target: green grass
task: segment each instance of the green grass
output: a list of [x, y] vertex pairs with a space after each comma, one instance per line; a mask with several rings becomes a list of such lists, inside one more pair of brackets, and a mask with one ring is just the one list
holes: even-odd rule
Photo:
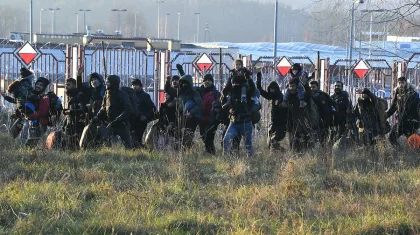
[[297, 156], [289, 153], [269, 153], [263, 143], [257, 143], [255, 158], [228, 156], [210, 156], [202, 153], [203, 145], [199, 144], [196, 150], [183, 154], [167, 152], [125, 151], [120, 148], [106, 148], [95, 151], [79, 152], [66, 152], [41, 150], [31, 151], [22, 148], [3, 134], [0, 135], [0, 234], [232, 234], [420, 234], [420, 173], [418, 153], [407, 151], [398, 154], [387, 146], [374, 150], [356, 150], [345, 156], [324, 158], [322, 152], [316, 151]]

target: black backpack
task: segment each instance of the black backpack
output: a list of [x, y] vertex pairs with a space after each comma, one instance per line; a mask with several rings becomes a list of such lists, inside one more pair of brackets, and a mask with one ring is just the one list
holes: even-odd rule
[[130, 103], [132, 107], [132, 112], [131, 116], [135, 116], [139, 113], [138, 108], [138, 103], [136, 93], [133, 88], [127, 87], [121, 87], [120, 90], [124, 91], [127, 95], [129, 97]]
[[53, 91], [51, 91], [47, 93], [47, 94], [49, 98], [49, 106], [50, 104], [48, 115], [48, 126], [55, 126], [58, 122], [60, 118], [63, 108], [61, 100]]

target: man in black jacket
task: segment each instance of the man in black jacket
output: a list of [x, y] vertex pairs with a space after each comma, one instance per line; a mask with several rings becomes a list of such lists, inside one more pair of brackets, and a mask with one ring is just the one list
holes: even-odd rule
[[283, 95], [277, 82], [272, 81], [267, 88], [267, 91], [263, 89], [261, 82], [262, 76], [261, 72], [257, 72], [257, 88], [259, 89], [261, 96], [266, 99], [271, 101], [271, 120], [269, 134], [269, 147], [273, 149], [279, 149], [280, 147], [279, 142], [285, 138], [286, 133], [287, 113], [287, 109], [281, 105], [283, 101]]
[[134, 79], [131, 84], [132, 87], [136, 93], [138, 113], [133, 115], [130, 119], [130, 123], [134, 131], [136, 140], [132, 140], [136, 146], [143, 146], [143, 136], [147, 126], [147, 124], [153, 117], [156, 110], [156, 106], [151, 99], [150, 95], [143, 90], [142, 83], [140, 79]]
[[327, 94], [319, 89], [319, 85], [318, 81], [311, 81], [310, 83], [310, 87], [312, 92], [312, 96], [314, 101], [318, 108], [320, 117], [320, 141], [323, 146], [324, 143], [327, 139], [330, 127], [331, 127], [333, 118], [332, 115], [332, 108], [336, 105], [333, 99]]
[[106, 91], [102, 106], [98, 114], [93, 120], [93, 122], [97, 122], [99, 120], [106, 121], [108, 124], [107, 129], [112, 129], [112, 134], [115, 136], [119, 135], [124, 145], [128, 149], [132, 149], [133, 145], [132, 140], [130, 133], [130, 129], [129, 118], [132, 113], [132, 109], [130, 101], [128, 95], [124, 91], [119, 89], [120, 84], [120, 80], [119, 76], [115, 75], [109, 75], [106, 80]]
[[223, 105], [223, 109], [229, 110], [230, 119], [230, 123], [223, 140], [224, 153], [229, 154], [231, 150], [231, 142], [236, 138], [240, 136], [245, 138], [245, 143], [247, 151], [248, 157], [253, 157], [254, 151], [252, 144], [252, 123], [251, 112], [253, 101], [251, 100], [253, 93], [250, 88], [246, 95], [246, 100], [247, 101], [243, 102], [242, 95], [242, 86], [241, 81], [245, 80], [245, 78], [242, 74], [241, 76], [233, 76], [232, 81], [231, 96], [229, 97], [227, 102]]
[[81, 135], [86, 124], [86, 117], [87, 109], [86, 105], [89, 100], [85, 95], [76, 88], [76, 81], [73, 77], [66, 80], [65, 89], [66, 87], [66, 93], [68, 97], [68, 103], [67, 108], [63, 112], [66, 118], [63, 128], [64, 132], [69, 136], [69, 141], [68, 146], [72, 149], [77, 149]]
[[334, 131], [333, 136], [335, 142], [337, 140], [346, 134], [346, 131], [353, 129], [354, 120], [352, 116], [352, 109], [353, 109], [351, 101], [348, 92], [343, 90], [343, 84], [340, 80], [334, 83], [334, 93], [331, 97], [336, 104], [336, 110], [333, 114], [333, 127]]
[[419, 113], [420, 101], [418, 93], [414, 89], [414, 88], [407, 83], [407, 79], [404, 77], [400, 77], [398, 80], [398, 86], [394, 92], [390, 109], [386, 113], [388, 118], [392, 116], [396, 112], [398, 113], [397, 124], [393, 126], [389, 135], [389, 140], [392, 145], [398, 146], [397, 140], [402, 134], [408, 137], [414, 133], [419, 128], [419, 124], [420, 120]]

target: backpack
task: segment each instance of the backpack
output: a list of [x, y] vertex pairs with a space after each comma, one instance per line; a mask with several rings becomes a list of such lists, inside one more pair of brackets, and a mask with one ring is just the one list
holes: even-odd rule
[[120, 87], [120, 90], [125, 92], [127, 95], [130, 101], [130, 103], [132, 108], [132, 112], [131, 116], [135, 116], [134, 117], [139, 113], [138, 108], [138, 103], [136, 93], [133, 88], [127, 87]]
[[258, 89], [256, 89], [256, 91], [254, 95], [251, 99], [252, 103], [251, 114], [252, 124], [254, 124], [258, 123], [261, 119], [261, 115], [260, 111], [262, 107], [261, 103], [259, 100], [260, 94]]
[[48, 126], [55, 126], [59, 120], [62, 112], [63, 110], [62, 102], [60, 98], [52, 91], [49, 91], [47, 94], [49, 98], [49, 111], [47, 116], [48, 120]]

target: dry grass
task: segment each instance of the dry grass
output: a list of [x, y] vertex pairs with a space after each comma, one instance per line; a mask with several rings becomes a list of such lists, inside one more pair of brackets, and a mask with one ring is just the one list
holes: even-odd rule
[[418, 153], [407, 151], [396, 153], [389, 146], [383, 145], [375, 149], [362, 149], [349, 151], [345, 156], [336, 153], [326, 158], [323, 150], [313, 150], [302, 155], [270, 152], [266, 149], [264, 137], [256, 140], [256, 156], [251, 159], [240, 156], [211, 156], [203, 153], [201, 143], [192, 151], [182, 154], [168, 152], [126, 151], [120, 148], [107, 148], [86, 152], [32, 151], [21, 148], [5, 135], [0, 135], [0, 233], [12, 234], [234, 234], [420, 234], [420, 175]]

